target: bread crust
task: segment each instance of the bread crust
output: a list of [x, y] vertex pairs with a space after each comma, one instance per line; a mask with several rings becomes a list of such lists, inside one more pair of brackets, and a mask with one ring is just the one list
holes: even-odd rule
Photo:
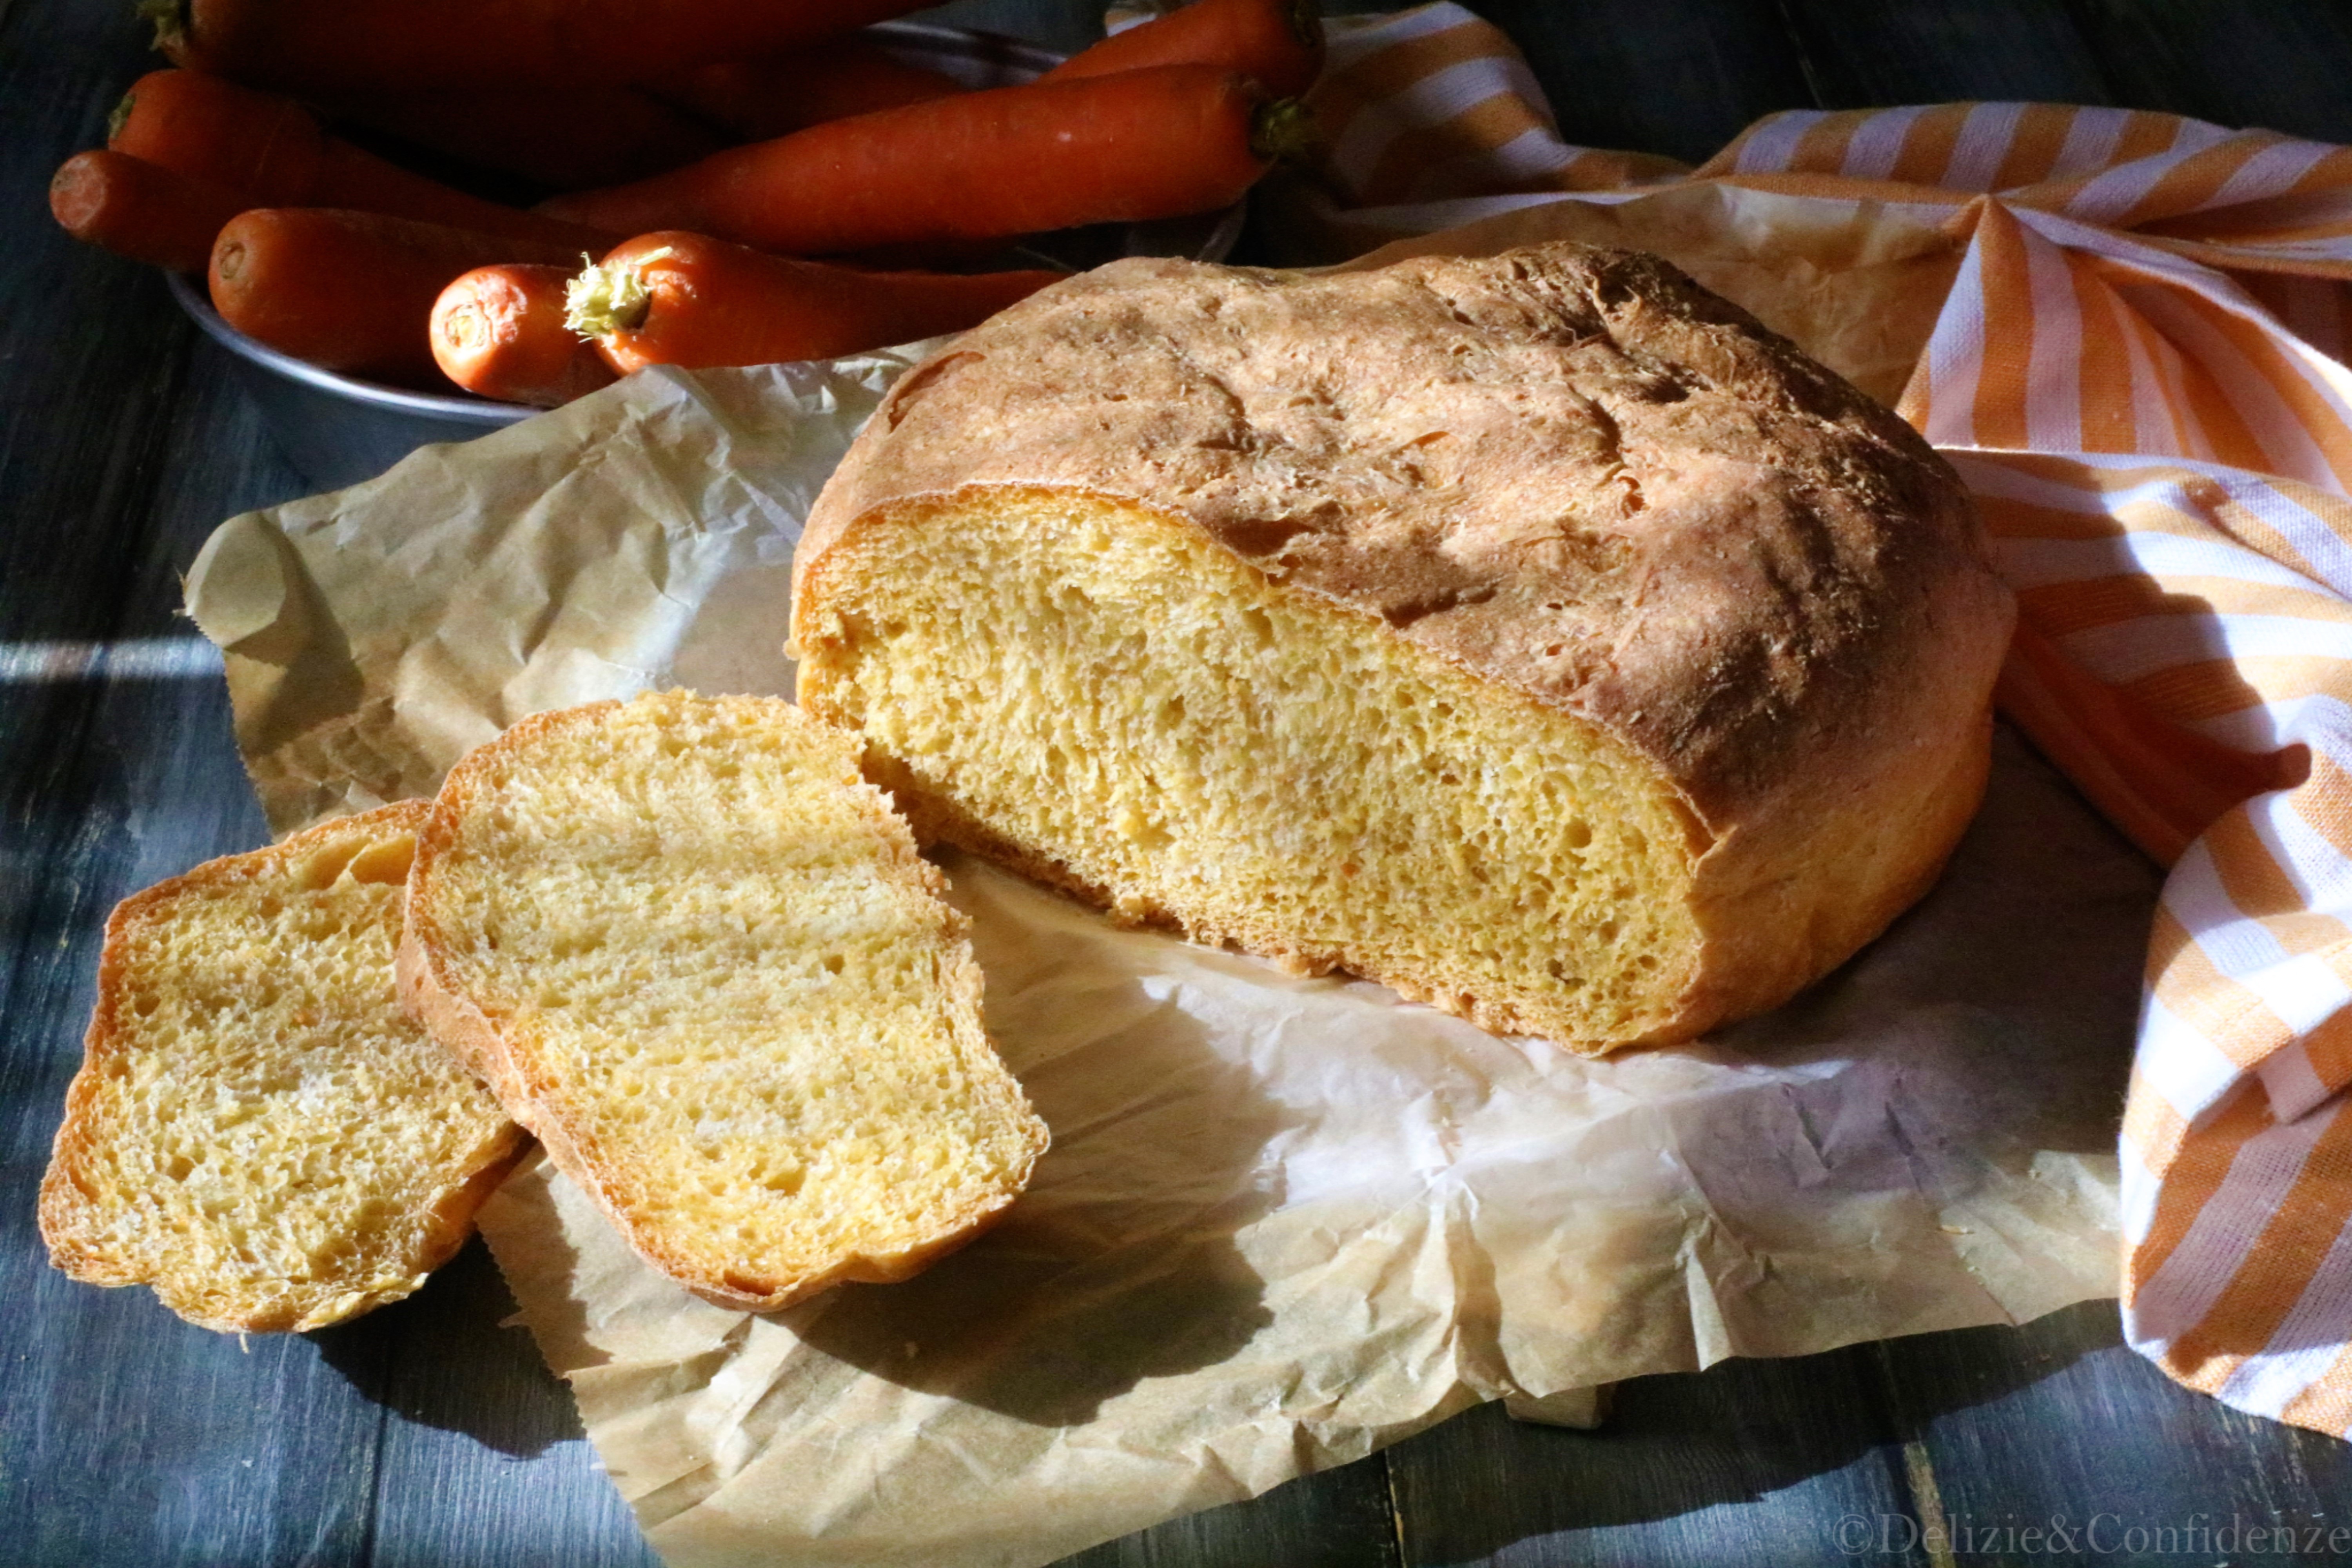
[[[961, 1227], [914, 1248], [847, 1256], [834, 1268], [816, 1274], [759, 1279], [731, 1271], [713, 1278], [683, 1250], [664, 1246], [659, 1232], [614, 1195], [610, 1177], [619, 1165], [553, 1103], [561, 1088], [551, 1068], [533, 1052], [528, 1029], [503, 1027], [470, 995], [454, 973], [453, 943], [435, 915], [439, 867], [458, 845], [467, 814], [478, 805], [506, 758], [564, 730], [594, 726], [623, 704], [609, 700], [527, 717], [463, 759], [449, 773], [420, 833], [406, 889], [405, 920], [394, 967], [400, 1001], [431, 1035], [490, 1087], [510, 1117], [538, 1138], [554, 1164], [581, 1186], [639, 1256], [714, 1305], [773, 1311], [843, 1283], [892, 1283], [908, 1278], [973, 1240], [1000, 1220], [1046, 1146], [1043, 1124], [1013, 1185], [993, 1207], [968, 1214]], [[859, 784], [875, 833], [904, 849], [890, 868], [937, 898], [946, 891], [943, 875], [916, 853], [910, 837], [880, 793]], [[951, 951], [943, 983], [955, 1002], [978, 1015], [983, 981], [962, 937], [968, 922], [951, 906], [944, 906]], [[783, 707], [760, 699], [716, 698], [709, 703]]]
[[283, 1290], [224, 1302], [219, 1280], [190, 1277], [168, 1259], [125, 1250], [109, 1237], [102, 1218], [103, 1198], [92, 1160], [110, 1131], [107, 1107], [109, 1073], [132, 1047], [124, 1015], [130, 1005], [129, 939], [132, 931], [191, 893], [226, 882], [257, 882], [284, 878], [291, 868], [336, 841], [395, 836], [417, 830], [429, 813], [430, 802], [410, 800], [320, 825], [266, 848], [216, 858], [124, 899], [107, 921], [92, 1016], [85, 1037], [85, 1058], [70, 1085], [39, 1195], [38, 1225], [54, 1266], [80, 1281], [107, 1286], [152, 1284], [168, 1307], [191, 1322], [220, 1331], [267, 1332], [311, 1330], [338, 1322], [405, 1296], [457, 1251], [472, 1231], [475, 1214], [530, 1146], [522, 1128], [503, 1121], [457, 1164], [423, 1216], [426, 1231], [415, 1251], [382, 1265], [405, 1277], [399, 1283], [365, 1290], [303, 1289], [290, 1281]]
[[[1160, 260], [1126, 260], [1050, 288], [971, 332], [900, 379], [814, 509], [795, 558], [794, 637], [824, 600], [827, 560], [864, 529], [889, 527], [913, 507], [1006, 489], [1118, 497], [1205, 537], [1285, 587], [1362, 617], [1368, 636], [1391, 637], [1510, 693], [1584, 720], [1651, 761], [1685, 802], [1701, 858], [1696, 903], [1706, 941], [1681, 1006], [1644, 1040], [1676, 1039], [1781, 1001], [1855, 951], [1929, 886], [1979, 800], [1989, 763], [1990, 696], [2015, 614], [1956, 475], [1906, 424], [1656, 257], [1563, 243], [1477, 259], [1416, 258], [1376, 271], [1303, 274]], [[803, 668], [803, 701], [835, 718], [819, 658]]]

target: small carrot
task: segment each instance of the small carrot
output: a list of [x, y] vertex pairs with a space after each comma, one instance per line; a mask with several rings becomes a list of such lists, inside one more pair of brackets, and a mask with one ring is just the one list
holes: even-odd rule
[[636, 88], [588, 86], [552, 88], [527, 84], [504, 89], [457, 89], [420, 94], [338, 94], [331, 109], [336, 118], [392, 133], [408, 142], [487, 168], [517, 174], [555, 189], [579, 189], [639, 178], [693, 162], [726, 144], [719, 135], [689, 113]]
[[1238, 71], [1257, 80], [1277, 96], [1295, 97], [1305, 93], [1319, 75], [1326, 44], [1318, 0], [1194, 0], [1190, 4], [1104, 38], [1048, 72], [1044, 79], [1059, 80], [1176, 63], [1210, 64]]
[[626, 374], [651, 363], [698, 366], [757, 364], [829, 357], [898, 343], [969, 327], [1066, 275], [1046, 269], [983, 274], [881, 273], [774, 256], [689, 232], [658, 232], [630, 240], [583, 272], [572, 284], [570, 325], [593, 340], [614, 370]]
[[511, 259], [561, 266], [572, 253], [566, 246], [490, 236], [372, 213], [320, 208], [248, 210], [227, 224], [219, 234], [211, 255], [209, 279], [212, 302], [229, 325], [281, 352], [328, 369], [411, 385], [446, 385], [431, 353], [427, 326], [436, 300], [447, 283], [475, 268]]
[[488, 398], [553, 407], [614, 382], [615, 375], [593, 344], [574, 333], [566, 322], [566, 292], [572, 275], [563, 267], [502, 263], [468, 271], [442, 289], [430, 316], [430, 345], [438, 368], [459, 385]]
[[323, 132], [308, 110], [286, 98], [185, 69], [150, 72], [129, 90], [109, 147], [180, 174], [248, 192], [247, 206], [319, 205], [370, 211], [521, 238], [551, 240], [577, 249], [603, 247], [612, 237], [476, 197], [404, 169]]
[[368, 0], [363, 4], [308, 0], [142, 0], [141, 10], [156, 23], [156, 43], [175, 63], [305, 94], [354, 89], [424, 91], [446, 87], [633, 82], [711, 60], [761, 57], [919, 8], [926, 0]]
[[773, 59], [718, 62], [675, 73], [651, 84], [651, 90], [684, 110], [727, 129], [744, 140], [768, 140], [814, 124], [953, 95], [967, 89], [951, 77], [900, 61], [873, 38], [852, 36], [826, 42]]
[[253, 204], [243, 193], [213, 182], [193, 179], [116, 152], [98, 150], [76, 154], [59, 168], [49, 187], [50, 206], [55, 217], [73, 237], [129, 258], [184, 272], [205, 271], [218, 231]]
[[543, 202], [540, 212], [616, 232], [682, 227], [791, 255], [835, 254], [891, 244], [997, 237], [1109, 221], [1134, 221], [1210, 210], [1234, 202], [1278, 154], [1302, 140], [1310, 122], [1295, 101], [1268, 102], [1255, 82], [1210, 66], [1180, 65], [961, 94], [812, 127], [770, 142], [725, 151], [665, 176]]

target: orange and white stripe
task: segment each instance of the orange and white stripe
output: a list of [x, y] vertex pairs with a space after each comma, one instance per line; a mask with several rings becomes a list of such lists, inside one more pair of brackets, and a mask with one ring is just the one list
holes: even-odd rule
[[2004, 710], [2136, 841], [2171, 868], [2151, 934], [2136, 1063], [2123, 1128], [2123, 1295], [2131, 1342], [2181, 1382], [2251, 1412], [2352, 1436], [2352, 150], [2142, 111], [2014, 102], [1769, 115], [1699, 168], [1567, 145], [1508, 41], [1459, 6], [1442, 3], [1339, 27], [1317, 101], [1333, 138], [1313, 204], [1329, 258], [1537, 202], [1622, 202], [1685, 180], [1927, 214], [1967, 248], [1899, 407], [1948, 456], [1979, 499], [1998, 562], [2020, 594], [2021, 628], [2000, 692]]
[[1595, 201], [1621, 200], [1659, 181], [1685, 177], [1687, 166], [1669, 157], [1576, 146], [1561, 140], [1549, 103], [1523, 58], [1502, 32], [1449, 0], [1392, 14], [1328, 18], [1326, 70], [1309, 96], [1325, 145], [1312, 182], [1288, 193], [1331, 258], [1361, 252], [1397, 237], [1443, 229], [1517, 206], [1541, 205], [1571, 191]]

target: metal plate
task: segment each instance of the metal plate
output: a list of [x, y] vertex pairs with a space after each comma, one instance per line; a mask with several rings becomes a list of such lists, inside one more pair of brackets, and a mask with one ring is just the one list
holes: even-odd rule
[[237, 380], [257, 405], [273, 443], [297, 473], [324, 489], [340, 488], [375, 476], [419, 447], [438, 442], [464, 441], [520, 422], [540, 410], [456, 393], [441, 395], [415, 392], [328, 372], [275, 351], [230, 327], [215, 310], [196, 279], [173, 273], [167, 282], [173, 296], [203, 332], [233, 355]]

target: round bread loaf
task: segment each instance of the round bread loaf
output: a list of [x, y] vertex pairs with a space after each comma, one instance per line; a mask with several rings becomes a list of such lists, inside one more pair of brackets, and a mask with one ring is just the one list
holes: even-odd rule
[[1988, 765], [1990, 692], [2014, 615], [1956, 476], [1903, 421], [1655, 257], [1559, 244], [1480, 259], [1416, 258], [1377, 270], [1313, 274], [1133, 259], [1053, 287], [969, 333], [898, 384], [824, 493], [799, 547], [793, 627], [804, 704], [867, 735], [867, 765], [926, 835], [986, 853], [1113, 908], [1312, 969], [1341, 965], [1501, 1030], [1546, 1034], [1587, 1050], [1678, 1038], [1778, 1003], [1846, 958], [1927, 889], [1975, 808]]

